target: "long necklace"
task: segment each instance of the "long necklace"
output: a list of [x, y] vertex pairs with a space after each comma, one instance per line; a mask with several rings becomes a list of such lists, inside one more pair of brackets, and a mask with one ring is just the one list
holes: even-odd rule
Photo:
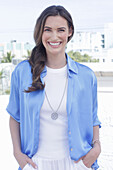
[[66, 79], [66, 81], [65, 86], [62, 97], [57, 109], [56, 108], [56, 112], [51, 105], [46, 92], [45, 90], [45, 95], [47, 99], [47, 101], [52, 111], [53, 111], [51, 115], [51, 119], [55, 120], [58, 119], [58, 111], [60, 107], [63, 100], [66, 88], [68, 78], [67, 80], [67, 76]]

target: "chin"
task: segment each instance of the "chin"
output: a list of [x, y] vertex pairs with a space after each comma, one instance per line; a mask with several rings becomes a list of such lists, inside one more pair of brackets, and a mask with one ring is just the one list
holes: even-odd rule
[[54, 50], [50, 52], [48, 52], [48, 54], [57, 55], [61, 54], [63, 51], [61, 50], [62, 51], [58, 50], [54, 51]]

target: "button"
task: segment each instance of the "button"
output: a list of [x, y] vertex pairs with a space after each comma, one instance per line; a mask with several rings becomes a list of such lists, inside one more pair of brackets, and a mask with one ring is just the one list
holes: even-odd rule
[[71, 131], [69, 131], [69, 134], [71, 134]]
[[71, 147], [71, 152], [73, 150]]

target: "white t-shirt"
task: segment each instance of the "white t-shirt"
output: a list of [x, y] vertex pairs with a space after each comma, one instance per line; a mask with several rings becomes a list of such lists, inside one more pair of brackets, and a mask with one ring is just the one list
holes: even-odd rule
[[[46, 158], [55, 158], [64, 157], [69, 155], [68, 135], [68, 123], [66, 107], [67, 95], [67, 65], [65, 65], [65, 66], [59, 69], [54, 69], [47, 67], [47, 74], [44, 78], [45, 86], [45, 90], [52, 108], [56, 111], [61, 101], [61, 99], [64, 93], [64, 95], [62, 102], [58, 111], [57, 110], [58, 116], [59, 117], [55, 120], [54, 121], [51, 117], [51, 115], [53, 112], [51, 108], [48, 103], [47, 99], [45, 96], [44, 102], [41, 109], [40, 114], [40, 122], [39, 141], [39, 145], [38, 149], [37, 154]], [[65, 90], [65, 94], [64, 92], [64, 88]], [[65, 87], [66, 84], [66, 89]]]

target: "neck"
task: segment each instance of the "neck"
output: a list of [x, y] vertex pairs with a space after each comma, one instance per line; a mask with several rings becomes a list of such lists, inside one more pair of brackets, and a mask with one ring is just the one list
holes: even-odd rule
[[49, 55], [49, 57], [47, 54], [47, 60], [46, 64], [48, 67], [56, 69], [57, 68], [61, 68], [65, 66], [66, 64], [66, 58], [65, 53], [63, 56], [59, 55], [60, 56], [56, 55], [58, 56], [53, 55]]

